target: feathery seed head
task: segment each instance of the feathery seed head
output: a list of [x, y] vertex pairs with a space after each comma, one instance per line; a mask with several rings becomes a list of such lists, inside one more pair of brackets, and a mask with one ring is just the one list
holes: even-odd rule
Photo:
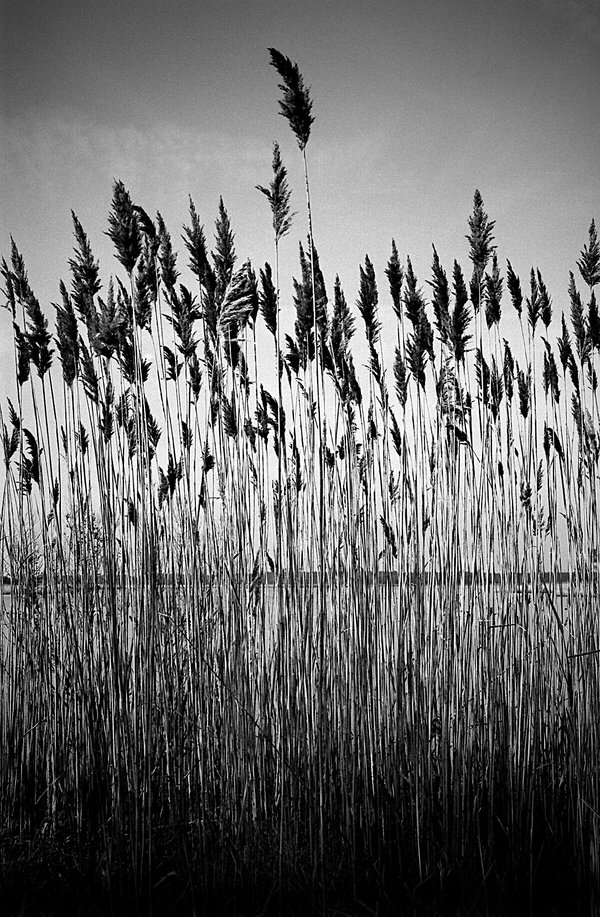
[[542, 321], [547, 329], [552, 319], [552, 302], [545, 284], [543, 281], [541, 273], [538, 268], [537, 273], [537, 282], [539, 297], [539, 310]]
[[585, 283], [592, 287], [600, 282], [600, 249], [594, 220], [592, 220], [589, 230], [589, 245], [584, 246], [580, 259], [577, 263], [578, 268]]
[[331, 349], [336, 366], [340, 367], [348, 352], [348, 344], [354, 333], [355, 322], [347, 303], [340, 281], [339, 275], [336, 275], [334, 286], [334, 307], [330, 333]]
[[99, 280], [99, 262], [94, 259], [89, 240], [82, 226], [75, 213], [71, 211], [76, 243], [74, 250], [74, 257], [69, 260], [69, 264], [73, 278], [72, 285], [72, 296], [74, 305], [82, 319], [85, 323], [92, 339], [96, 332], [97, 319], [94, 298], [101, 288], [101, 284]]
[[260, 275], [262, 291], [259, 296], [260, 310], [268, 330], [275, 338], [277, 330], [277, 296], [275, 287], [272, 276], [272, 270], [269, 263], [265, 263], [265, 268], [260, 270]]
[[496, 221], [490, 221], [488, 216], [483, 207], [483, 199], [478, 189], [474, 194], [472, 215], [467, 219], [470, 231], [466, 238], [470, 245], [469, 256], [473, 264], [473, 273], [470, 283], [471, 300], [477, 313], [481, 304], [481, 284], [486, 266], [492, 254], [495, 250], [493, 231]]
[[517, 365], [517, 380], [519, 399], [520, 412], [525, 419], [528, 417], [531, 400], [531, 368], [529, 365], [525, 373]]
[[378, 317], [378, 294], [373, 264], [366, 254], [364, 268], [360, 265], [360, 282], [359, 297], [356, 304], [365, 324], [366, 337], [370, 347], [378, 341], [381, 326]]
[[571, 303], [571, 320], [576, 343], [577, 352], [582, 365], [591, 357], [592, 345], [590, 337], [588, 333], [587, 324], [580, 295], [576, 287], [573, 273], [569, 272], [570, 281], [568, 290]]
[[55, 304], [56, 316], [56, 340], [59, 356], [63, 369], [63, 376], [66, 384], [70, 388], [78, 372], [79, 352], [77, 321], [70, 296], [63, 281], [60, 281], [60, 290], [63, 306]]
[[394, 239], [392, 239], [392, 252], [386, 269], [393, 306], [394, 311], [398, 319], [401, 320], [401, 300], [403, 277], [403, 270], [399, 259], [397, 247]]
[[527, 311], [529, 324], [532, 330], [532, 334], [535, 334], [536, 325], [540, 315], [540, 307], [541, 303], [539, 289], [536, 275], [533, 266], [530, 272], [530, 297], [526, 298]]
[[520, 319], [522, 314], [522, 307], [523, 297], [519, 277], [515, 274], [510, 261], [507, 259], [507, 283], [513, 305]]
[[200, 223], [199, 218], [193, 201], [190, 195], [189, 201], [190, 223], [189, 227], [183, 226], [184, 234], [183, 239], [190, 256], [189, 266], [201, 285], [204, 284], [205, 275], [209, 269], [206, 242], [203, 226]]
[[4, 258], [1, 260], [0, 271], [7, 287], [1, 291], [6, 298], [6, 302], [1, 305], [9, 310], [14, 318], [16, 310], [16, 299], [12, 274]]
[[292, 61], [274, 48], [269, 48], [270, 60], [271, 65], [276, 69], [283, 82], [278, 85], [284, 95], [279, 103], [281, 115], [285, 117], [297, 139], [299, 147], [303, 152], [309, 139], [311, 126], [314, 121], [312, 114], [312, 103], [309, 92], [305, 85], [297, 64]]
[[504, 339], [504, 351], [503, 370], [504, 384], [507, 397], [509, 401], [512, 401], [514, 387], [513, 385], [515, 373], [515, 365], [513, 356], [508, 342]]
[[467, 346], [473, 335], [466, 333], [471, 320], [471, 314], [467, 305], [468, 295], [461, 267], [455, 259], [453, 270], [453, 291], [455, 302], [451, 319], [450, 335], [456, 361], [460, 363], [464, 362]]
[[235, 236], [231, 228], [230, 220], [221, 196], [219, 202], [219, 211], [215, 226], [215, 250], [212, 255], [216, 280], [216, 292], [217, 302], [220, 303], [231, 280], [236, 260], [236, 254], [234, 246]]
[[278, 144], [274, 142], [272, 164], [273, 178], [268, 189], [259, 185], [255, 187], [267, 197], [271, 206], [276, 244], [291, 228], [292, 219], [295, 214], [290, 211], [291, 192], [288, 185], [286, 169], [283, 165]]
[[106, 234], [110, 237], [117, 251], [117, 259], [130, 275], [141, 252], [141, 246], [140, 229], [135, 209], [128, 192], [120, 180], [114, 183], [113, 193], [112, 210], [109, 216], [109, 230]]
[[451, 336], [451, 327], [449, 307], [449, 287], [446, 273], [441, 264], [439, 258], [436, 248], [433, 245], [433, 262], [432, 266], [433, 280], [429, 282], [433, 290], [433, 297], [432, 301], [434, 313], [434, 323], [439, 335], [440, 339], [443, 344], [448, 344]]
[[503, 286], [503, 282], [499, 272], [497, 255], [494, 251], [492, 261], [492, 271], [491, 275], [486, 273], [485, 278], [485, 309], [486, 321], [488, 328], [500, 322], [501, 312], [501, 301]]
[[159, 243], [158, 250], [158, 258], [161, 270], [161, 274], [162, 282], [168, 293], [172, 292], [179, 276], [176, 266], [177, 256], [173, 249], [171, 238], [160, 212], [157, 212], [158, 236]]
[[572, 356], [572, 351], [570, 334], [565, 321], [564, 312], [561, 317], [561, 334], [557, 340], [559, 354], [564, 374]]

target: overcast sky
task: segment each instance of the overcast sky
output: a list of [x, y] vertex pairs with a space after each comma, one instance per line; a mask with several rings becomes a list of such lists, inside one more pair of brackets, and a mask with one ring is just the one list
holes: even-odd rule
[[[220, 194], [232, 219], [239, 259], [250, 257], [258, 269], [273, 253], [268, 203], [254, 188], [269, 181], [272, 141], [279, 140], [299, 213], [283, 250], [284, 306], [291, 316], [291, 276], [298, 273], [297, 243], [306, 233], [300, 153], [287, 124], [278, 114], [278, 77], [267, 61], [271, 45], [297, 61], [313, 97], [315, 122], [308, 148], [314, 210], [315, 237], [330, 294], [338, 272], [350, 303], [356, 300], [359, 266], [367, 252], [375, 263], [384, 315], [391, 314], [384, 270], [393, 236], [403, 259], [410, 254], [422, 284], [429, 278], [432, 242], [449, 273], [455, 256], [470, 275], [465, 231], [474, 189], [480, 188], [489, 216], [496, 220], [496, 240], [503, 269], [508, 256], [525, 284], [532, 263], [541, 269], [558, 313], [567, 307], [568, 272], [585, 241], [592, 216], [600, 220], [600, 5], [597, 0], [423, 0], [411, 2], [214, 2], [179, 0], [0, 0], [0, 253], [8, 256], [11, 233], [24, 255], [32, 285], [44, 308], [58, 299], [58, 279], [67, 277], [72, 244], [71, 208], [78, 215], [100, 260], [104, 283], [118, 268], [105, 234], [114, 178], [122, 179], [135, 201], [151, 213], [160, 209], [177, 245], [190, 193], [211, 240]], [[10, 325], [5, 314], [1, 328], [5, 353]]]

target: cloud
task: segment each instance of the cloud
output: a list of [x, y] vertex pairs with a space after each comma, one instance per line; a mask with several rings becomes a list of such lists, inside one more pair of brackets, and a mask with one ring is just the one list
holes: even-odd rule
[[596, 0], [537, 0], [540, 5], [557, 13], [571, 28], [579, 40], [586, 39], [596, 47], [600, 47], [600, 3]]
[[4, 120], [1, 161], [4, 178], [18, 185], [27, 182], [42, 182], [49, 190], [65, 186], [65, 180], [79, 185], [83, 175], [91, 184], [109, 182], [114, 178], [169, 194], [191, 190], [190, 183], [221, 187], [230, 184], [232, 175], [253, 185], [270, 161], [270, 152], [259, 137], [230, 135], [223, 131], [205, 131], [163, 122], [146, 127], [126, 126], [84, 120], [74, 115], [51, 115], [42, 119], [27, 116]]

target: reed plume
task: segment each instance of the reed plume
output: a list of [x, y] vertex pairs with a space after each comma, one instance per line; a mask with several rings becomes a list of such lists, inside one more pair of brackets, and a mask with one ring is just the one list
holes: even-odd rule
[[312, 102], [309, 91], [305, 86], [303, 78], [296, 63], [292, 63], [290, 59], [274, 48], [269, 48], [270, 59], [271, 65], [276, 69], [283, 82], [278, 86], [284, 95], [279, 103], [281, 115], [286, 118], [297, 140], [300, 148], [303, 152], [310, 137], [311, 126], [315, 122], [312, 113]]

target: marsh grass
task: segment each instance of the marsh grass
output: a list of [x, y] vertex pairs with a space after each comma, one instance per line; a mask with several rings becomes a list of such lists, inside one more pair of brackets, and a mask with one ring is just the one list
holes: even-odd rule
[[[32, 289], [17, 245], [2, 263], [7, 314], [14, 331], [16, 397], [3, 403], [2, 571], [11, 583], [3, 603], [0, 655], [0, 880], [17, 912], [32, 912], [46, 894], [65, 904], [74, 887], [90, 912], [136, 906], [140, 912], [296, 913], [428, 913], [592, 913], [598, 902], [600, 839], [598, 614], [598, 317], [594, 289], [600, 279], [600, 257], [594, 223], [577, 266], [587, 293], [569, 279], [570, 313], [553, 337], [552, 303], [540, 273], [532, 269], [527, 297], [509, 261], [505, 284], [523, 330], [518, 362], [501, 331], [504, 288], [490, 220], [477, 191], [467, 228], [473, 272], [468, 288], [457, 261], [450, 280], [433, 249], [430, 303], [408, 260], [402, 265], [395, 242], [385, 271], [396, 321], [393, 366], [386, 371], [375, 269], [368, 257], [360, 268], [356, 310], [349, 306], [338, 279], [329, 303], [313, 234], [306, 157], [313, 103], [296, 66], [271, 48], [271, 60], [282, 80], [283, 108], [304, 159], [309, 220], [291, 307], [279, 287], [279, 263], [293, 217], [285, 168], [276, 145], [271, 185], [260, 188], [272, 208], [276, 269], [238, 265], [229, 217], [221, 199], [212, 253], [192, 200], [183, 238], [189, 263], [182, 266], [160, 214], [153, 221], [117, 181], [108, 224], [120, 271], [103, 288], [90, 241], [75, 214], [69, 285], [61, 282], [54, 335]], [[368, 368], [357, 373], [352, 348], [361, 323]], [[265, 372], [266, 333], [274, 367]]]

